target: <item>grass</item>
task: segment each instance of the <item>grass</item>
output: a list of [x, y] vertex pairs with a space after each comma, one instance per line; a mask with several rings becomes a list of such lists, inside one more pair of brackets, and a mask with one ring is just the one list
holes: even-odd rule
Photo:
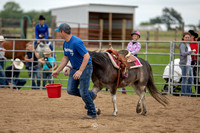
[[[169, 54], [170, 52], [170, 43], [148, 43], [148, 48], [147, 53], [154, 53], [154, 54], [143, 55], [146, 53], [146, 43], [141, 43], [142, 45], [142, 49], [140, 50], [140, 54], [137, 56], [147, 60], [151, 65], [152, 63], [152, 70], [153, 70], [154, 78], [155, 83], [165, 83], [165, 80], [161, 77], [163, 76], [155, 76], [158, 75], [162, 75], [164, 70], [164, 69], [169, 62], [169, 55], [157, 55], [156, 53], [164, 53]], [[163, 31], [159, 31], [158, 38], [159, 41], [171, 41], [175, 40], [175, 32], [173, 31], [169, 31], [165, 32]], [[65, 77], [62, 72], [60, 74], [57, 79], [55, 79], [54, 83], [58, 83], [60, 82], [59, 79], [65, 79], [65, 81], [61, 81], [65, 89], [67, 86], [67, 81], [68, 77]], [[141, 40], [146, 40], [147, 31], [140, 31], [141, 35], [140, 41]], [[149, 40], [155, 40], [155, 36], [156, 32], [154, 31], [150, 31], [150, 36]], [[21, 72], [20, 77], [23, 78], [29, 78], [28, 75], [28, 71], [24, 72]], [[26, 38], [30, 39], [33, 38], [32, 33], [32, 28], [28, 28], [28, 37]], [[56, 53], [57, 57], [57, 61], [61, 61], [62, 57], [63, 57], [63, 53]], [[182, 32], [180, 31], [178, 31], [177, 36], [178, 39], [176, 40], [180, 41], [181, 36]], [[29, 86], [31, 85], [31, 81], [29, 80], [27, 80], [27, 82], [25, 86]], [[163, 85], [156, 85], [160, 91], [162, 89]], [[56, 47], [56, 51], [62, 51], [62, 48], [60, 47]], [[14, 31], [16, 32], [20, 32], [20, 30], [19, 28], [15, 28]], [[165, 66], [159, 66], [153, 65], [154, 64], [161, 64]], [[127, 90], [134, 90], [130, 87], [126, 87]], [[11, 64], [11, 62], [7, 62], [6, 65], [7, 66]], [[175, 52], [177, 53], [180, 51], [177, 49], [175, 49]], [[29, 89], [31, 88], [24, 87], [21, 89]], [[93, 85], [91, 81], [90, 88], [91, 89]], [[178, 58], [179, 56], [177, 55], [174, 57]], [[159, 48], [154, 48], [157, 46], [159, 46]], [[10, 29], [8, 30], [12, 30], [14, 29]], [[120, 48], [122, 47], [118, 47], [118, 49]]]
[[[157, 49], [153, 48], [149, 48], [147, 52], [150, 53], [155, 53], [153, 54], [145, 55], [141, 54], [145, 52], [145, 49], [141, 49], [140, 54], [138, 54], [138, 57], [140, 57], [144, 59], [147, 58], [147, 61], [151, 64], [152, 64], [152, 68], [153, 72], [154, 75], [162, 75], [164, 70], [164, 69], [169, 62], [169, 55], [156, 55], [156, 53], [170, 53], [170, 49], [169, 48]], [[61, 87], [66, 88], [67, 86], [67, 81], [68, 77], [65, 77], [63, 73], [60, 73], [58, 77], [59, 78], [55, 78], [54, 83], [60, 83], [60, 82], [64, 85]], [[26, 86], [32, 86], [31, 85], [31, 80], [29, 79], [28, 72], [24, 67], [22, 70], [26, 70], [26, 72], [21, 72], [20, 74], [20, 78], [27, 78], [27, 83], [25, 85], [25, 87], [22, 88], [22, 90], [25, 89], [32, 89], [27, 87]], [[154, 76], [154, 78], [155, 83], [165, 83], [165, 80], [161, 77], [163, 76]], [[56, 60], [60, 62], [62, 60], [63, 54], [62, 52], [58, 52], [57, 54], [56, 52], [57, 58]], [[56, 47], [55, 51], [62, 51], [62, 48], [60, 47]], [[156, 85], [160, 91], [162, 89], [163, 85]], [[153, 65], [154, 64], [164, 64], [164, 66], [157, 66]], [[126, 87], [127, 90], [133, 90], [132, 87]], [[93, 83], [91, 81], [90, 88], [90, 90], [93, 86]], [[11, 62], [7, 62], [6, 65], [7, 66], [11, 64]], [[66, 81], [61, 81], [58, 79], [63, 79]], [[60, 64], [58, 63], [57, 63], [58, 65]], [[42, 87], [42, 82], [41, 85]]]

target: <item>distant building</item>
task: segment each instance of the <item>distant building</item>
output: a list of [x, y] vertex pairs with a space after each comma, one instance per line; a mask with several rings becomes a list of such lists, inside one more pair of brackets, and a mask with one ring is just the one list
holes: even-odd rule
[[136, 30], [147, 31], [151, 31], [159, 29], [157, 30], [162, 31], [167, 31], [167, 27], [166, 24], [156, 24], [152, 25], [142, 25], [136, 26], [135, 30], [136, 28]]
[[[65, 22], [69, 24], [72, 28], [72, 33], [78, 36], [82, 39], [87, 40], [96, 40], [100, 39], [105, 40], [114, 40], [131, 39], [130, 36], [131, 31], [133, 30], [134, 24], [135, 8], [137, 8], [137, 6], [127, 5], [118, 5], [98, 4], [83, 4], [85, 5], [67, 6], [69, 7], [58, 8], [52, 9], [51, 12], [52, 16], [55, 16], [56, 20], [56, 24], [57, 26], [61, 23]], [[126, 29], [124, 30], [121, 29]]]

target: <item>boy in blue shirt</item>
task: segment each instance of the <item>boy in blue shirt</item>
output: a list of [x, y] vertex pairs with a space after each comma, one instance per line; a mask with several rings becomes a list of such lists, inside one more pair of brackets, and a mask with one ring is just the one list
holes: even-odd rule
[[82, 99], [85, 103], [88, 110], [87, 115], [88, 116], [81, 118], [84, 119], [96, 119], [96, 109], [92, 99], [94, 99], [96, 95], [95, 96], [94, 92], [88, 90], [93, 69], [92, 62], [92, 60], [81, 39], [71, 34], [71, 28], [68, 24], [64, 23], [60, 25], [58, 29], [55, 29], [55, 32], [58, 32], [61, 38], [65, 40], [64, 45], [63, 43], [64, 56], [59, 66], [56, 71], [54, 71], [52, 75], [53, 77], [57, 77], [62, 69], [67, 65], [68, 61], [70, 61], [72, 66], [72, 69], [69, 75], [67, 90], [68, 94], [78, 96], [82, 98]]
[[53, 70], [57, 67], [56, 60], [55, 58], [51, 56], [51, 51], [50, 49], [46, 49], [44, 53], [43, 53], [45, 57], [38, 60], [40, 62], [43, 64], [43, 70], [42, 68], [43, 72], [43, 88], [45, 87], [47, 79], [48, 79], [49, 84], [51, 84], [54, 82], [50, 79], [52, 79], [52, 67], [53, 69]]

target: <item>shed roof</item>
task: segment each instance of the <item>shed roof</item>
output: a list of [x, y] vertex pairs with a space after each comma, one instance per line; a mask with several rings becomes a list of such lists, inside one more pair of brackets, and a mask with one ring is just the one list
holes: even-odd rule
[[138, 6], [129, 5], [125, 5], [111, 4], [103, 4], [93, 3], [87, 3], [89, 4], [84, 4], [76, 5], [63, 7], [50, 9], [53, 10], [57, 10], [69, 8], [79, 7], [90, 6], [99, 6], [112, 7], [121, 7], [134, 8], [138, 8]]

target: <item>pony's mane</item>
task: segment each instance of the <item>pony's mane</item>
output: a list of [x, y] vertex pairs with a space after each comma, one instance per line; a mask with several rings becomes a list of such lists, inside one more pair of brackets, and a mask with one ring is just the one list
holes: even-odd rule
[[102, 66], [102, 67], [106, 65], [104, 64], [108, 64], [109, 62], [109, 58], [105, 52], [99, 52], [93, 51], [89, 51], [89, 53], [92, 59], [93, 64], [96, 64]]

